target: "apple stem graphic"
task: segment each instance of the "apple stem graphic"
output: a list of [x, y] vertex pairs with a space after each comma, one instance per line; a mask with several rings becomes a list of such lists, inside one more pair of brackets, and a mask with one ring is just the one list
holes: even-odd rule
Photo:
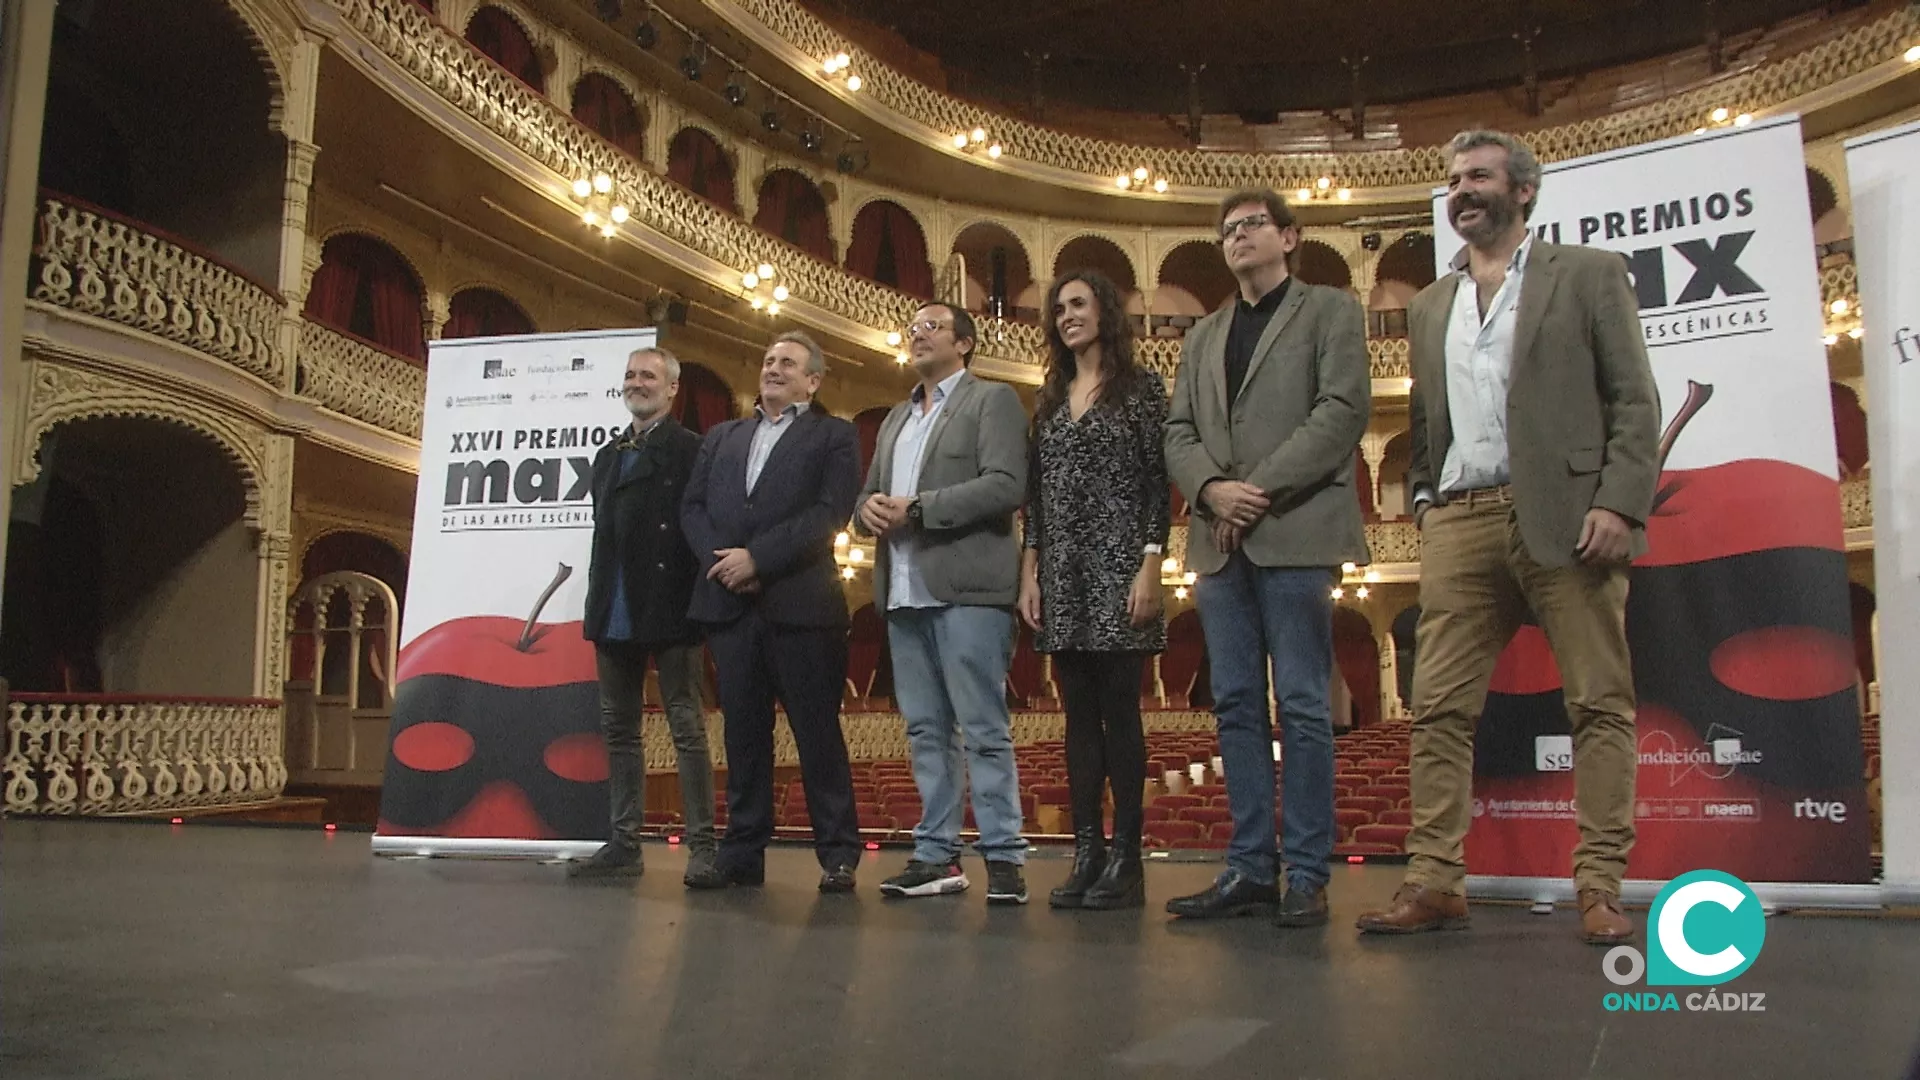
[[[1658, 446], [1657, 475], [1664, 472], [1668, 458], [1679, 436], [1691, 420], [1710, 399], [1713, 394], [1713, 386], [1688, 379], [1688, 392], [1685, 400], [1663, 433]], [[1658, 491], [1651, 508], [1657, 510], [1673, 493], [1675, 488], [1670, 485]]]
[[558, 565], [557, 573], [539, 596], [530, 614], [523, 627], [516, 649], [521, 652], [528, 652], [538, 637], [536, 633], [537, 622], [542, 611], [560, 585], [566, 581], [571, 574], [573, 568], [563, 563]]

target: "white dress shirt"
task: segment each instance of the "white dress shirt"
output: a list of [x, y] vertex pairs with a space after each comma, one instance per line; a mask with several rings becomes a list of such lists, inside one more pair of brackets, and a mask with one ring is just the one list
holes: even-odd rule
[[752, 493], [768, 459], [777, 443], [793, 425], [792, 421], [801, 413], [810, 408], [810, 402], [800, 402], [786, 406], [777, 416], [769, 417], [762, 406], [756, 405], [755, 411], [759, 419], [752, 438], [746, 470], [746, 491]]
[[[922, 462], [930, 433], [954, 387], [965, 372], [964, 366], [935, 386], [930, 408], [920, 408], [926, 399], [924, 385], [915, 387], [909, 398], [910, 408], [894, 442], [891, 474], [888, 489], [889, 496], [910, 498], [917, 495]], [[902, 526], [889, 540], [888, 609], [946, 607], [929, 593], [915, 561], [918, 538], [911, 529]]]
[[1460, 277], [1448, 323], [1445, 347], [1447, 403], [1453, 435], [1438, 478], [1440, 491], [1450, 493], [1500, 485], [1510, 481], [1506, 413], [1518, 307], [1533, 237], [1530, 231], [1510, 259], [1505, 278], [1490, 302], [1484, 319], [1479, 310], [1478, 287], [1465, 265], [1457, 271]]

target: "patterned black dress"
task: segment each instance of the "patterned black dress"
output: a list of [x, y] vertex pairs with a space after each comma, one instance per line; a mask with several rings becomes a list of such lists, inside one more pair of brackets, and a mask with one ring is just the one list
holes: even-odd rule
[[1030, 467], [1025, 545], [1038, 549], [1037, 574], [1041, 597], [1041, 625], [1035, 648], [1042, 653], [1069, 651], [1157, 653], [1165, 650], [1165, 615], [1142, 627], [1132, 627], [1126, 611], [1130, 587], [1142, 564], [1146, 544], [1166, 545], [1170, 524], [1169, 484], [1162, 440], [1168, 402], [1163, 381], [1153, 372], [1141, 371], [1136, 392], [1123, 402], [1103, 401], [1074, 421], [1067, 400], [1039, 421]]

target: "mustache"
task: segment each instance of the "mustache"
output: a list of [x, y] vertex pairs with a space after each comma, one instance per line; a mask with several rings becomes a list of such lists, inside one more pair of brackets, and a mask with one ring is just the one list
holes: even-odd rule
[[1450, 211], [1456, 215], [1469, 209], [1478, 209], [1484, 211], [1490, 209], [1490, 201], [1476, 194], [1465, 193], [1455, 196], [1449, 203]]

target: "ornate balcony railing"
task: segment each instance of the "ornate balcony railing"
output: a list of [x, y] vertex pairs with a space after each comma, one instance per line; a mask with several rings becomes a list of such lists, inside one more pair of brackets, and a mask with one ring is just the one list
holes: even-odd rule
[[[1067, 133], [994, 112], [944, 93], [894, 69], [840, 35], [795, 0], [705, 0], [725, 20], [753, 20], [815, 62], [846, 51], [865, 83], [859, 94], [887, 108], [907, 124], [930, 129], [941, 138], [978, 127], [992, 131], [1005, 150], [1003, 159], [1076, 172], [1110, 184], [1110, 178], [1144, 166], [1176, 187], [1235, 188], [1265, 186], [1291, 191], [1324, 176], [1343, 188], [1384, 188], [1439, 183], [1444, 179], [1445, 161], [1439, 147], [1344, 153], [1261, 153], [1210, 151], [1131, 144]], [[1542, 160], [1555, 161], [1684, 134], [1700, 126], [1717, 105], [1752, 113], [1778, 106], [1896, 58], [1920, 31], [1920, 12], [1905, 4], [1899, 9], [1812, 47], [1646, 105], [1623, 109], [1607, 116], [1527, 132], [1524, 136]]]
[[1403, 520], [1364, 524], [1365, 537], [1374, 565], [1416, 563], [1420, 561], [1421, 540], [1419, 531], [1412, 522]]
[[1375, 379], [1410, 378], [1409, 338], [1404, 337], [1368, 338], [1370, 376]]
[[1840, 486], [1843, 526], [1848, 529], [1870, 527], [1874, 524], [1871, 486], [1867, 478], [1861, 477], [1843, 481]]
[[171, 340], [235, 366], [277, 387], [283, 383], [287, 359], [281, 355], [277, 336], [285, 304], [277, 294], [207, 255], [198, 253], [144, 225], [60, 195], [45, 194], [40, 201], [30, 297], [35, 300], [106, 319]]
[[419, 365], [308, 319], [302, 324], [296, 392], [324, 407], [391, 432], [416, 439], [420, 437], [425, 393], [425, 372]]
[[263, 699], [215, 699], [19, 693], [11, 696], [7, 721], [7, 752], [4, 760], [6, 812], [19, 814], [114, 815], [251, 804], [277, 799], [285, 785], [280, 701]]

